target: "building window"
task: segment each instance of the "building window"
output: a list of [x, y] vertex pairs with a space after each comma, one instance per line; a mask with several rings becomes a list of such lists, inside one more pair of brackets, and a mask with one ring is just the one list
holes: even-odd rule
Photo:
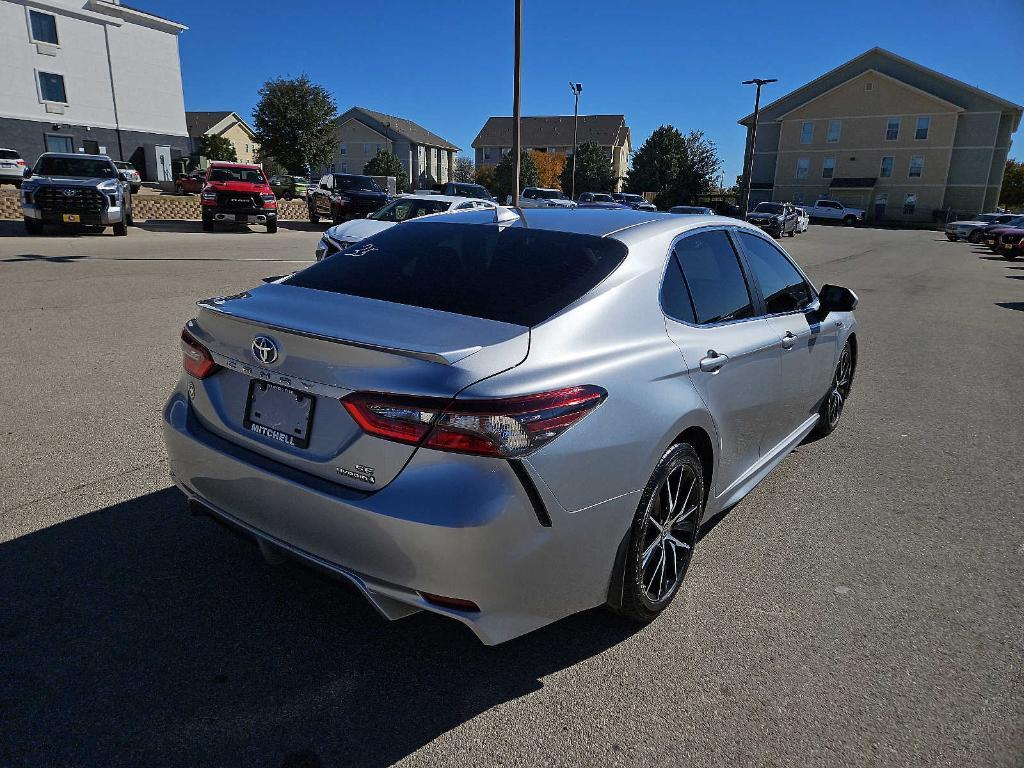
[[888, 178], [892, 176], [894, 164], [894, 156], [885, 156], [881, 158], [880, 177], [884, 178]]
[[372, 156], [373, 152], [373, 145], [368, 143], [363, 143], [363, 152], [364, 156]]
[[873, 89], [873, 81], [869, 81], [865, 83], [865, 91], [872, 91]]
[[812, 143], [813, 137], [813, 130], [814, 126], [812, 121], [806, 121], [801, 124], [800, 144], [808, 144]]
[[342, 143], [340, 144], [339, 145], [339, 155], [343, 156], [347, 154], [347, 145], [346, 143]]
[[909, 171], [908, 176], [911, 178], [918, 178], [922, 176], [924, 161], [924, 156], [912, 156], [910, 160]]
[[925, 116], [917, 119], [915, 135], [915, 140], [926, 140], [928, 136], [930, 124], [930, 117]]
[[342, 162], [341, 165], [341, 173], [348, 173], [348, 169], [347, 162]]
[[874, 205], [874, 215], [876, 219], [881, 219], [885, 216], [887, 204], [887, 193], [882, 193], [877, 195], [876, 194]]
[[32, 42], [43, 43], [54, 45], [59, 45], [55, 16], [35, 10], [29, 10]]
[[822, 171], [822, 178], [831, 179], [834, 175], [836, 161], [834, 156], [824, 157]]
[[836, 143], [839, 141], [841, 133], [841, 120], [829, 120], [828, 124], [827, 139], [827, 143]]
[[796, 179], [806, 179], [808, 176], [810, 159], [807, 157], [799, 157], [797, 161], [796, 172]]
[[486, 161], [491, 159], [491, 147], [484, 147], [483, 150], [483, 157]]
[[73, 151], [73, 145], [72, 138], [68, 136], [64, 136], [49, 134], [44, 134], [45, 152], [54, 152], [69, 153]]
[[917, 201], [917, 193], [907, 193], [905, 197], [903, 208], [903, 214], [909, 216], [915, 213]]
[[63, 75], [45, 72], [39, 72], [38, 76], [41, 100], [50, 102], [67, 103], [66, 93]]
[[802, 192], [798, 192], [793, 195], [793, 203], [798, 205], [804, 203], [804, 195]]
[[901, 123], [900, 118], [889, 118], [887, 124], [885, 139], [888, 141], [894, 141], [898, 139]]

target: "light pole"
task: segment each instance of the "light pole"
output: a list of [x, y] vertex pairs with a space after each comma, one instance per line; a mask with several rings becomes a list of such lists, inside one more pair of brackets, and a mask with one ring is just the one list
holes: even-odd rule
[[513, 141], [514, 163], [514, 190], [513, 205], [518, 208], [520, 193], [520, 172], [521, 156], [520, 139], [521, 135], [520, 131], [521, 117], [520, 113], [521, 103], [521, 58], [522, 36], [522, 0], [515, 0], [515, 42], [514, 65], [514, 94], [513, 117]]
[[582, 83], [575, 83], [569, 82], [571, 92], [574, 94], [575, 107], [574, 105], [574, 136], [572, 160], [571, 190], [570, 199], [575, 200], [575, 181], [576, 163], [577, 141], [578, 117], [578, 109], [579, 97], [582, 91]]
[[745, 158], [744, 179], [745, 188], [744, 195], [744, 201], [742, 213], [745, 215], [749, 207], [752, 168], [756, 137], [759, 109], [760, 93], [762, 86], [771, 83], [777, 82], [777, 79], [764, 79], [754, 78], [754, 79], [743, 81], [742, 84], [756, 84], [756, 89], [754, 118], [749, 149], [749, 158]]

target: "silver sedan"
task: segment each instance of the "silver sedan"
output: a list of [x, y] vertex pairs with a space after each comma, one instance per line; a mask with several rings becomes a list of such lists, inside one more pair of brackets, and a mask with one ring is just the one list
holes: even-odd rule
[[838, 426], [853, 380], [858, 351], [853, 292], [836, 285], [816, 289], [780, 246], [754, 227], [733, 219], [628, 211], [500, 209], [425, 217], [381, 232], [281, 281], [200, 302], [198, 314], [181, 332], [184, 372], [163, 413], [171, 474], [194, 510], [218, 517], [257, 541], [267, 558], [303, 560], [349, 580], [390, 620], [425, 609], [459, 620], [487, 644], [502, 642], [581, 610], [604, 605], [632, 620], [650, 621], [671, 603], [691, 563], [700, 525], [735, 504], [808, 435], [827, 435]]

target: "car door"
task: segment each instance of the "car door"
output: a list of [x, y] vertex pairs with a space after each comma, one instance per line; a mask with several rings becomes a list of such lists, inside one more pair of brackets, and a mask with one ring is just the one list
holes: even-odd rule
[[726, 228], [710, 228], [688, 233], [675, 240], [661, 291], [668, 335], [679, 349], [690, 378], [708, 410], [718, 431], [719, 459], [717, 490], [719, 495], [758, 462], [762, 440], [771, 417], [779, 387], [780, 349], [776, 332], [760, 314], [740, 260]]
[[780, 350], [781, 372], [781, 385], [777, 423], [769, 429], [763, 451], [769, 452], [816, 413], [830, 383], [838, 352], [839, 322], [834, 316], [819, 318], [817, 295], [807, 278], [777, 244], [755, 232], [739, 231], [735, 236], [764, 306], [765, 318], [775, 333]]

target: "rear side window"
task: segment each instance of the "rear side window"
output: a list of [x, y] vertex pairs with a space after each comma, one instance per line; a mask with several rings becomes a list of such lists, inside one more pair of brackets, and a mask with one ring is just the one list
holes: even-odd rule
[[723, 322], [753, 317], [752, 300], [735, 251], [726, 233], [720, 229], [689, 235], [678, 242], [676, 252], [693, 305], [697, 323], [704, 324]]
[[292, 276], [284, 283], [305, 288], [358, 296], [526, 326], [538, 325], [585, 294], [615, 270], [628, 253], [621, 241], [579, 234], [490, 225], [411, 222], [394, 227], [358, 243]]
[[669, 317], [692, 324], [696, 322], [696, 317], [677, 257], [674, 250], [669, 259], [661, 291], [661, 302], [664, 313]]
[[747, 254], [751, 269], [761, 288], [768, 314], [778, 314], [802, 310], [810, 304], [813, 298], [811, 288], [790, 261], [773, 245], [762, 238], [752, 234], [740, 232], [738, 236], [744, 250]]

